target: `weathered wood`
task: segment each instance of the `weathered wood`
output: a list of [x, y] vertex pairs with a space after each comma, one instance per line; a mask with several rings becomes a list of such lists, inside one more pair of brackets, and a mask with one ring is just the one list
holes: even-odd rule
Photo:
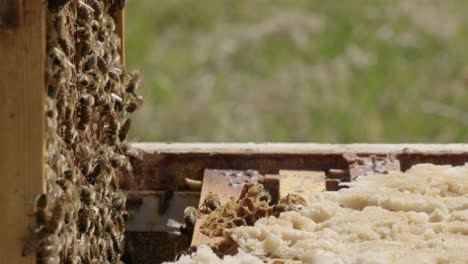
[[45, 140], [45, 115], [44, 111], [45, 89], [44, 71], [45, 59], [45, 1], [23, 1], [23, 24], [15, 28], [10, 29], [0, 28], [0, 52], [1, 56], [0, 69], [0, 145], [3, 149], [0, 153], [0, 179], [2, 184], [0, 194], [0, 206], [2, 213], [0, 220], [0, 263], [37, 263], [34, 253], [27, 257], [21, 257], [21, 249], [28, 236], [28, 230], [33, 224], [32, 214], [36, 195], [45, 191], [45, 169], [44, 162]]
[[148, 153], [204, 153], [221, 154], [232, 153], [257, 154], [261, 153], [294, 154], [321, 154], [325, 153], [334, 154], [352, 153], [375, 154], [380, 153], [384, 154], [389, 153], [402, 153], [451, 154], [468, 153], [468, 144], [332, 144], [310, 143], [134, 143], [133, 146]]
[[331, 168], [338, 169], [348, 169], [350, 164], [342, 157], [345, 153], [368, 154], [393, 154], [400, 162], [403, 171], [415, 164], [422, 163], [461, 165], [468, 162], [468, 144], [441, 144], [437, 145], [419, 144], [351, 144], [347, 145], [333, 144], [281, 144], [268, 143], [260, 144], [248, 143], [242, 144], [206, 143], [137, 143], [132, 146], [142, 151], [142, 159], [132, 159], [136, 178], [123, 177], [121, 181], [124, 188], [131, 190], [151, 190], [166, 189], [183, 190], [185, 177], [197, 180], [202, 179], [204, 170], [208, 168], [244, 170], [252, 169], [257, 170], [262, 174], [278, 174], [279, 170], [309, 170], [324, 171]]
[[124, 9], [117, 9], [113, 14], [116, 24], [116, 32], [119, 37], [121, 42], [120, 45], [120, 51], [121, 61], [124, 66], [126, 61], [125, 58], [125, 14]]

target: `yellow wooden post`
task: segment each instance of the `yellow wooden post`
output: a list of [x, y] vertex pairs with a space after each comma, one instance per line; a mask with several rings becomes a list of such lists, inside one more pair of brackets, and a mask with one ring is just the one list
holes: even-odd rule
[[34, 221], [31, 215], [33, 211], [35, 198], [38, 194], [45, 191], [45, 164], [44, 160], [45, 142], [45, 115], [44, 111], [45, 89], [44, 73], [45, 57], [45, 1], [39, 0], [30, 0], [24, 1], [16, 0], [20, 8], [18, 13], [21, 22], [12, 26], [0, 26], [0, 175], [0, 263], [21, 263], [36, 264], [36, 256], [21, 257], [21, 251], [22, 247], [29, 234], [28, 228], [32, 227]]

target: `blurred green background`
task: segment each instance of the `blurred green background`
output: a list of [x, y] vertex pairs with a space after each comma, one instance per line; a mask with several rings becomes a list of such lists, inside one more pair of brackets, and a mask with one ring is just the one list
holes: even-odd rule
[[468, 137], [468, 21], [466, 0], [347, 0], [129, 0], [126, 11], [127, 63], [130, 68], [141, 69], [143, 82], [139, 92], [145, 97], [145, 104], [134, 117], [132, 141], [225, 142], [265, 141], [286, 142], [464, 142]]

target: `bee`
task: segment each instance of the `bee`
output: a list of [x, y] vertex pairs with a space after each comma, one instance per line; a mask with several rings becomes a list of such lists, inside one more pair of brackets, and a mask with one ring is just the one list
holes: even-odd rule
[[109, 71], [109, 67], [107, 62], [103, 57], [99, 57], [97, 61], [97, 63], [98, 67], [103, 74], [107, 74]]
[[38, 260], [46, 260], [48, 261], [44, 263], [59, 263], [57, 262], [51, 262], [50, 260], [51, 256], [53, 259], [54, 255], [56, 259], [57, 255], [57, 254], [59, 250], [58, 246], [54, 243], [48, 245], [39, 247], [37, 251], [37, 256]]
[[127, 137], [131, 124], [131, 120], [127, 118], [124, 122], [121, 127], [118, 135], [120, 140], [120, 141], [124, 141]]
[[83, 65], [83, 70], [86, 71], [91, 71], [89, 70], [93, 69], [96, 64], [96, 56], [93, 54], [92, 54], [88, 56], [88, 57], [85, 61]]
[[260, 192], [259, 199], [260, 201], [264, 201], [268, 204], [270, 203], [272, 198], [270, 194], [267, 190], [263, 189]]
[[82, 1], [78, 1], [79, 5], [78, 6], [77, 13], [79, 20], [83, 21], [81, 22], [86, 22], [91, 20], [91, 11], [94, 11], [93, 8], [92, 8], [83, 2]]
[[106, 40], [107, 36], [107, 32], [103, 29], [102, 28], [98, 30], [97, 33], [97, 37], [96, 35], [97, 40], [101, 41], [99, 42], [104, 42]]
[[79, 101], [82, 105], [89, 107], [93, 106], [95, 102], [95, 100], [93, 96], [88, 94], [86, 94], [82, 96], [81, 97]]
[[91, 0], [90, 2], [90, 6], [94, 9], [94, 13], [95, 17], [99, 18], [100, 19], [102, 17], [103, 13], [103, 8], [101, 4], [98, 0]]
[[299, 208], [292, 205], [284, 204], [277, 204], [273, 206], [273, 212], [277, 214], [279, 214], [283, 212], [292, 211], [299, 211]]
[[99, 24], [96, 20], [92, 20], [90, 23], [91, 28], [93, 32], [97, 32], [100, 28]]
[[91, 45], [92, 41], [92, 30], [91, 25], [87, 24], [83, 25], [81, 25], [76, 28], [77, 41], [81, 43], [84, 42], [89, 42]]
[[130, 167], [128, 159], [126, 156], [118, 154], [113, 154], [110, 160], [110, 161], [113, 168], [119, 168], [124, 167], [124, 166], [128, 168]]
[[142, 102], [142, 98], [140, 97], [136, 98], [138, 99], [132, 99], [128, 104], [126, 108], [126, 111], [130, 113], [132, 113], [140, 106]]
[[113, 196], [112, 203], [113, 209], [120, 210], [122, 210], [125, 206], [126, 201], [126, 197], [124, 193], [122, 192], [115, 192]]
[[80, 116], [79, 114], [80, 119], [77, 125], [77, 128], [82, 131], [85, 131], [88, 126], [89, 121], [90, 123], [91, 115], [91, 108], [87, 106], [83, 105], [80, 108]]
[[49, 84], [48, 87], [48, 88], [47, 92], [49, 97], [52, 98], [56, 98], [58, 93], [58, 89], [59, 90], [57, 85], [53, 84]]
[[111, 117], [109, 121], [109, 125], [107, 130], [107, 134], [108, 142], [111, 144], [115, 145], [117, 140], [117, 136], [119, 129], [119, 123], [116, 117], [114, 116]]
[[211, 194], [207, 195], [203, 202], [203, 206], [205, 210], [209, 211], [213, 211], [217, 209], [221, 204], [219, 198], [219, 196], [215, 194]]
[[45, 226], [46, 230], [49, 234], [56, 234], [60, 229], [63, 223], [64, 215], [65, 217], [65, 212], [62, 199], [58, 199], [60, 200], [57, 200], [52, 210], [51, 216], [49, 220], [46, 224]]
[[108, 73], [108, 75], [110, 78], [111, 79], [117, 82], [120, 82], [120, 78], [119, 75], [112, 70], [111, 69]]
[[27, 256], [29, 255], [36, 250], [39, 246], [43, 242], [48, 238], [50, 234], [47, 231], [45, 226], [43, 226], [33, 233], [32, 238], [25, 243], [22, 250], [22, 256]]
[[66, 38], [60, 37], [59, 37], [57, 41], [64, 52], [67, 56], [70, 56], [72, 48], [70, 43]]
[[129, 93], [133, 94], [136, 97], [135, 91], [137, 88], [139, 84], [140, 78], [140, 73], [137, 71], [135, 71], [130, 74], [130, 79], [126, 88], [126, 92]]
[[288, 194], [288, 195], [280, 199], [279, 204], [283, 204], [299, 206], [303, 207], [308, 205], [308, 201], [301, 196], [296, 194]]
[[45, 224], [47, 220], [47, 208], [48, 202], [47, 195], [45, 194], [40, 194], [37, 198], [36, 200], [35, 211], [36, 222], [38, 226], [41, 226]]
[[194, 207], [190, 206], [184, 209], [184, 220], [187, 228], [189, 228], [193, 229], [194, 225], [195, 227], [196, 220], [199, 216], [199, 210]]
[[91, 211], [89, 208], [85, 207], [82, 208], [78, 210], [78, 218], [77, 225], [79, 232], [84, 233], [86, 233], [88, 230], [91, 224], [90, 219]]
[[97, 160], [95, 165], [93, 169], [90, 173], [87, 178], [93, 179], [97, 179], [101, 174], [103, 171], [103, 170], [107, 168], [107, 161], [105, 158], [101, 157], [100, 156]]
[[82, 186], [81, 187], [80, 198], [81, 202], [87, 205], [89, 205], [95, 201], [96, 199], [96, 193], [93, 189], [92, 187], [89, 187], [85, 185], [84, 185]]
[[76, 132], [74, 129], [74, 125], [73, 120], [74, 112], [72, 107], [68, 105], [68, 106], [65, 107], [65, 115], [63, 121], [64, 126], [63, 137], [64, 141], [68, 144], [72, 144], [74, 141], [76, 137]]
[[77, 44], [79, 52], [82, 55], [80, 56], [85, 56], [89, 54], [90, 53], [92, 48], [91, 45], [91, 40], [83, 40]]

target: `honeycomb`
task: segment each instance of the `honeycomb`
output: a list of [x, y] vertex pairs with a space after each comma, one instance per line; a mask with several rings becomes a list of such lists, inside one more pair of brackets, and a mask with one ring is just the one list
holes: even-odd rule
[[132, 171], [127, 156], [136, 155], [125, 140], [131, 123], [126, 114], [135, 111], [141, 103], [142, 98], [135, 94], [139, 79], [138, 72], [129, 73], [124, 69], [120, 55], [121, 42], [116, 32], [116, 23], [112, 14], [122, 8], [123, 1], [84, 0], [49, 0], [46, 21], [47, 32], [46, 41], [46, 120], [47, 124], [46, 179], [47, 192], [38, 196], [35, 210], [36, 224], [30, 238], [23, 248], [23, 256], [36, 252], [38, 263], [117, 263], [123, 251], [124, 232], [127, 216], [125, 208], [126, 196], [119, 189], [119, 183], [115, 173], [121, 170]]
[[227, 230], [239, 226], [252, 226], [258, 219], [272, 215], [273, 215], [273, 209], [264, 198], [266, 192], [261, 184], [246, 184], [243, 188], [241, 196], [238, 200], [231, 199], [226, 204], [222, 205], [210, 213], [205, 221], [200, 228], [200, 231], [204, 234], [210, 237], [220, 236], [224, 236]]
[[324, 192], [312, 193], [309, 198], [309, 205], [298, 211], [291, 211], [260, 219], [252, 226], [242, 226], [231, 229], [227, 237], [231, 244], [238, 245], [237, 252], [220, 256], [213, 249], [203, 245], [189, 255], [184, 256], [174, 263], [180, 264], [217, 263], [231, 264], [244, 263], [307, 263], [447, 263], [468, 263], [468, 182], [466, 178], [468, 174], [468, 165], [455, 167], [426, 164], [419, 164], [404, 172], [392, 172], [388, 174], [370, 174], [346, 184], [350, 187], [334, 192]]

